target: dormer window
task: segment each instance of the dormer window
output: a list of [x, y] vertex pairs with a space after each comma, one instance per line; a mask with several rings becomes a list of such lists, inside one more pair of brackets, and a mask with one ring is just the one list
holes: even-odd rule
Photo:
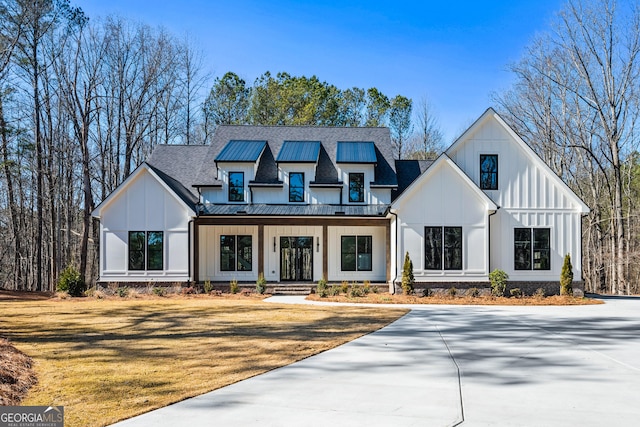
[[289, 174], [289, 202], [304, 202], [304, 173], [297, 172], [293, 172]]
[[480, 154], [480, 188], [483, 190], [498, 190], [498, 155], [492, 154]]
[[349, 173], [349, 202], [364, 202], [364, 173]]
[[229, 172], [229, 202], [244, 202], [244, 172]]

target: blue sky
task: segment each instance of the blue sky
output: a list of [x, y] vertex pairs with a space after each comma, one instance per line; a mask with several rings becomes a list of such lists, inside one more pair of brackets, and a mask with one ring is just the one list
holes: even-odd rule
[[491, 105], [491, 93], [508, 88], [514, 79], [506, 67], [521, 58], [536, 33], [550, 30], [551, 21], [564, 2], [560, 0], [508, 1], [497, 0], [492, 2], [468, 1], [285, 1], [236, 0], [230, 1], [185, 0], [178, 1], [147, 0], [71, 0], [72, 4], [80, 6], [90, 18], [115, 14], [154, 26], [163, 26], [178, 37], [189, 36], [204, 55], [204, 69], [214, 77], [220, 77], [227, 71], [234, 71], [250, 84], [265, 71], [275, 73], [285, 71], [293, 75], [315, 76], [342, 89], [353, 87], [376, 87], [390, 97], [401, 94], [417, 101], [426, 96], [432, 103], [448, 143]]

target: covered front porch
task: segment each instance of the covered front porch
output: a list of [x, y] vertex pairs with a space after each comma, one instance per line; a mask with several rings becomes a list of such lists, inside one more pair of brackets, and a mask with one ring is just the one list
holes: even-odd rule
[[201, 283], [208, 281], [217, 285], [227, 284], [233, 280], [245, 285], [254, 284], [262, 273], [270, 286], [276, 284], [280, 287], [295, 287], [311, 285], [322, 279], [336, 283], [344, 281], [361, 283], [367, 281], [373, 284], [388, 284], [392, 277], [390, 247], [391, 243], [390, 222], [385, 216], [369, 217], [326, 216], [296, 217], [250, 216], [241, 214], [233, 216], [200, 216], [194, 220], [194, 282]]

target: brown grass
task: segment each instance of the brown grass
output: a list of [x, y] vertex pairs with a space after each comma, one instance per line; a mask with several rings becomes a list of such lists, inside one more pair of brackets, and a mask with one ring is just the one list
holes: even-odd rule
[[381, 304], [440, 304], [463, 305], [503, 305], [516, 306], [533, 305], [540, 306], [545, 305], [554, 306], [603, 304], [601, 300], [568, 296], [526, 297], [513, 297], [509, 298], [505, 297], [483, 296], [474, 297], [468, 296], [458, 296], [452, 297], [440, 294], [427, 297], [421, 297], [414, 295], [409, 295], [399, 294], [393, 295], [386, 293], [375, 294], [371, 293], [363, 297], [349, 297], [344, 295], [321, 298], [316, 294], [309, 295], [306, 299], [317, 301]]
[[65, 405], [65, 426], [95, 426], [109, 424], [193, 396], [201, 394], [316, 354], [378, 329], [401, 316], [406, 310], [384, 310], [359, 307], [337, 307], [267, 304], [256, 298], [240, 297], [234, 299], [207, 297], [121, 299], [115, 298], [106, 300], [82, 299], [35, 301], [0, 300], [0, 334], [9, 338], [16, 347], [33, 358], [38, 381], [21, 403], [25, 405]]

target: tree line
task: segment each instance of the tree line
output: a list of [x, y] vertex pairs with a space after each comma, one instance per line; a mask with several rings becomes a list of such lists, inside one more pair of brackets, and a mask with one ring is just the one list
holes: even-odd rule
[[[423, 99], [416, 102], [400, 94], [390, 98], [375, 87], [341, 89], [318, 78], [266, 72], [249, 84], [232, 71], [209, 81], [202, 53], [195, 49], [191, 40], [177, 37], [164, 30], [113, 16], [91, 20], [68, 0], [0, 0], [0, 240], [0, 287], [14, 289], [53, 290], [61, 269], [74, 264], [89, 283], [97, 278], [99, 225], [91, 219], [91, 211], [143, 161], [157, 144], [207, 144], [217, 125], [228, 124], [354, 126], [389, 126], [396, 158], [431, 159], [443, 149], [443, 135], [429, 100]], [[639, 5], [606, 0], [571, 0], [558, 14], [551, 32], [539, 35], [527, 48], [521, 60], [509, 66], [516, 79], [510, 88], [492, 97], [500, 114], [577, 193], [592, 209], [583, 222], [584, 233], [583, 268], [587, 290], [617, 293], [638, 293], [640, 274], [640, 231], [638, 197], [640, 193], [640, 156], [637, 151], [640, 32]]]
[[640, 86], [640, 10], [637, 2], [617, 2], [613, 0], [570, 0], [556, 17], [550, 32], [540, 35], [529, 45], [523, 58], [509, 67], [517, 79], [511, 88], [494, 96], [502, 116], [573, 189], [591, 207], [591, 212], [583, 221], [583, 265], [586, 290], [594, 292], [623, 293], [640, 293], [640, 199], [640, 157], [638, 153], [638, 130]]
[[223, 123], [275, 124], [345, 126], [391, 126], [399, 157], [408, 153], [413, 101], [403, 96], [388, 97], [375, 88], [341, 90], [315, 77], [263, 74], [250, 86], [232, 72], [214, 80], [210, 91], [202, 53], [195, 49], [191, 40], [178, 38], [164, 30], [114, 16], [92, 20], [67, 0], [0, 0], [0, 240], [0, 287], [12, 289], [53, 290], [60, 273], [67, 265], [74, 265], [87, 283], [96, 280], [98, 267], [98, 224], [92, 220], [91, 213], [151, 152], [156, 144], [207, 144], [216, 126]]

